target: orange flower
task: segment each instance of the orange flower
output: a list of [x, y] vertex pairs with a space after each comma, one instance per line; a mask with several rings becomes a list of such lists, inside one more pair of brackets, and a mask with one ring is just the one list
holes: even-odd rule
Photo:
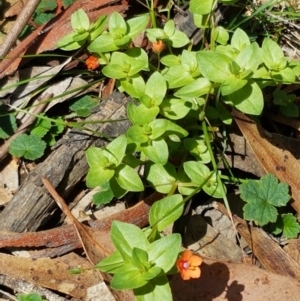
[[158, 54], [162, 52], [165, 46], [165, 45], [162, 40], [160, 40], [154, 43], [152, 43], [152, 48], [153, 52], [157, 53]]
[[98, 68], [99, 67], [99, 63], [98, 58], [92, 55], [88, 57], [85, 62], [88, 69], [94, 70]]
[[202, 261], [201, 257], [193, 254], [190, 250], [185, 250], [177, 261], [176, 264], [179, 271], [183, 280], [190, 280], [190, 278], [199, 278], [201, 274], [201, 272], [199, 266], [201, 265]]

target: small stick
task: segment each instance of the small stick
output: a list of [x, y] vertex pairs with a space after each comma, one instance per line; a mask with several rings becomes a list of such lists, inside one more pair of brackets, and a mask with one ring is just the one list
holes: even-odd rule
[[6, 156], [8, 152], [11, 141], [21, 134], [26, 132], [27, 131], [29, 126], [36, 120], [36, 115], [37, 115], [43, 111], [44, 109], [48, 104], [47, 100], [51, 98], [53, 94], [46, 93], [39, 101], [41, 104], [36, 107], [32, 113], [32, 115], [28, 117], [22, 125], [18, 128], [17, 132], [13, 135], [7, 140], [5, 142], [0, 148], [0, 161], [4, 159]]
[[24, 6], [17, 19], [13, 27], [7, 36], [0, 48], [0, 57], [3, 57], [7, 55], [17, 40], [19, 35], [22, 31], [30, 19], [35, 10], [39, 4], [41, 0], [28, 0]]
[[97, 248], [97, 250], [93, 250], [96, 252], [98, 249], [98, 255], [100, 252], [100, 257], [104, 258], [110, 255], [109, 251], [104, 248], [97, 242], [92, 237], [85, 228], [73, 215], [66, 204], [63, 198], [57, 193], [55, 189], [50, 182], [46, 177], [42, 177], [42, 181], [44, 185], [55, 201], [62, 211], [72, 222], [75, 228], [82, 245], [87, 257], [93, 265], [94, 264], [96, 263], [91, 259], [85, 245], [83, 241], [87, 239], [89, 243], [93, 245], [93, 248]]

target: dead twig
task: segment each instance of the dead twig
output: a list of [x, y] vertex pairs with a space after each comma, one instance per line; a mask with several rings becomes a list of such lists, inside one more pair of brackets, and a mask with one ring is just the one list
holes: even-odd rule
[[23, 10], [22, 10], [17, 19], [13, 27], [7, 36], [0, 48], [0, 57], [3, 57], [7, 55], [16, 41], [17, 41], [18, 37], [30, 19], [35, 10], [39, 4], [41, 0], [28, 0], [24, 6]]

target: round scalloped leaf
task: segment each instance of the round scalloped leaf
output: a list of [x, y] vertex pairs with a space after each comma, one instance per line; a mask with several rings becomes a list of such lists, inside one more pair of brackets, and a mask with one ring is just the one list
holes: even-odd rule
[[11, 154], [17, 157], [24, 157], [25, 159], [34, 160], [40, 158], [44, 153], [45, 147], [46, 149], [46, 144], [40, 137], [33, 135], [29, 136], [25, 134], [21, 134], [15, 139], [11, 142], [9, 150], [10, 154]]

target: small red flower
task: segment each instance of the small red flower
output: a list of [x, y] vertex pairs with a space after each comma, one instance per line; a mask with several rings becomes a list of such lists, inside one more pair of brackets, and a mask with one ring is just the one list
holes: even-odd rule
[[201, 274], [201, 271], [199, 267], [200, 266], [202, 262], [202, 258], [200, 256], [194, 255], [193, 254], [190, 250], [185, 250], [181, 255], [179, 259], [176, 262], [177, 267], [180, 273], [183, 280], [190, 280], [190, 278], [199, 278]]
[[88, 69], [93, 70], [97, 69], [99, 67], [99, 63], [98, 58], [92, 55], [88, 57], [85, 62]]
[[158, 42], [152, 43], [152, 48], [153, 52], [154, 52], [158, 54], [162, 52], [165, 46], [164, 42], [161, 40], [156, 41]]

